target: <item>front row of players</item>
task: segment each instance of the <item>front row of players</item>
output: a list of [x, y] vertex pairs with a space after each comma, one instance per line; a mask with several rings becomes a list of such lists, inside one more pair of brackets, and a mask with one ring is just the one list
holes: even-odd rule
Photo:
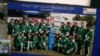
[[[71, 27], [67, 25], [66, 28], [63, 24], [62, 22], [62, 24], [59, 31], [60, 31], [60, 34], [55, 34], [55, 38], [53, 39], [55, 39], [55, 43], [53, 45], [54, 50], [68, 54], [74, 54], [75, 53], [80, 54], [80, 53], [82, 49], [85, 55], [86, 56], [88, 53], [88, 49], [90, 45], [92, 34], [88, 25], [87, 26], [85, 30], [83, 26], [79, 27], [76, 25], [75, 25]], [[49, 49], [48, 46], [49, 42], [48, 39], [49, 37], [47, 36], [49, 35], [44, 32], [45, 33], [39, 33], [31, 32], [27, 33], [21, 32], [22, 33], [18, 33], [20, 34], [14, 37], [14, 46], [15, 50], [21, 50], [19, 51], [29, 50], [27, 51], [34, 49], [43, 49], [48, 50]]]
[[[28, 50], [27, 51], [34, 49], [36, 50], [37, 49], [41, 49], [48, 50], [48, 46], [49, 42], [48, 44], [48, 38], [46, 34], [45, 33], [41, 35], [42, 34], [35, 34], [34, 32], [30, 32], [32, 33], [28, 33], [25, 37], [25, 34], [24, 33], [20, 33], [20, 35], [15, 37], [14, 42], [14, 46], [15, 50], [22, 51]], [[75, 51], [76, 47], [76, 44], [72, 36], [71, 36], [68, 38], [63, 35], [61, 35], [57, 34], [55, 37], [55, 39], [54, 50], [62, 52], [69, 54], [71, 54]]]

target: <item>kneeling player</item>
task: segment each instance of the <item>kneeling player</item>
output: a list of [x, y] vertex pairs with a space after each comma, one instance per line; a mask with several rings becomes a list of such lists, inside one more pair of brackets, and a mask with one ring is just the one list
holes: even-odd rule
[[17, 39], [19, 43], [18, 44], [20, 48], [20, 51], [22, 51], [26, 49], [25, 44], [26, 38], [24, 34], [25, 33], [20, 33], [20, 37], [19, 35]]
[[68, 43], [66, 47], [66, 54], [71, 55], [73, 55], [76, 49], [76, 44], [75, 39], [71, 36], [70, 35]]
[[[32, 45], [32, 36], [30, 31], [27, 35], [27, 51], [28, 51], [33, 48]], [[34, 34], [33, 32], [32, 34]]]
[[42, 43], [43, 49], [48, 50], [48, 38], [44, 32], [43, 37], [43, 42]]
[[38, 45], [38, 39], [37, 34], [32, 33], [32, 37], [33, 49], [37, 49]]
[[57, 41], [57, 51], [58, 51], [62, 52], [63, 43], [62, 36], [59, 36], [58, 40]]

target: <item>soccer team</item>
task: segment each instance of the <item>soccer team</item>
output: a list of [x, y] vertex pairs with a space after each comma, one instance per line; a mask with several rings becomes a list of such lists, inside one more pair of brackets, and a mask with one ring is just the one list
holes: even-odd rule
[[71, 55], [76, 54], [80, 54], [82, 50], [82, 52], [86, 55], [84, 56], [87, 56], [89, 52], [88, 49], [89, 49], [92, 37], [92, 30], [91, 32], [89, 24], [86, 25], [86, 28], [84, 28], [84, 22], [79, 23], [82, 25], [80, 27], [79, 25], [78, 27], [77, 22], [72, 22], [75, 24], [71, 25], [71, 22], [66, 22], [68, 23], [61, 22], [61, 26], [57, 28], [59, 28], [59, 31], [57, 32], [56, 33], [57, 29], [55, 27], [54, 23], [50, 23], [48, 19], [46, 19], [46, 22], [42, 21], [42, 19], [39, 23], [37, 20], [23, 19], [12, 19], [11, 18], [10, 23], [8, 23], [8, 35], [9, 33], [12, 37], [13, 39], [14, 37], [13, 42], [13, 49], [19, 51], [24, 51], [28, 50], [27, 51], [31, 50], [35, 49], [34, 50], [38, 49], [49, 50], [53, 50], [64, 53]]

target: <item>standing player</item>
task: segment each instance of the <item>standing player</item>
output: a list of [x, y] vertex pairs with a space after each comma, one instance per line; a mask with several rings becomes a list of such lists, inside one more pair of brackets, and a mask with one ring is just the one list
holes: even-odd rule
[[38, 30], [39, 28], [39, 33], [42, 33], [40, 34], [46, 33], [46, 29], [47, 31], [45, 23], [42, 23], [42, 21], [39, 25]]
[[65, 28], [67, 38], [68, 37], [69, 37], [71, 29], [70, 22], [67, 22], [67, 24]]
[[65, 26], [64, 22], [61, 22], [61, 26], [59, 30], [61, 35], [64, 34], [66, 34], [65, 27]]
[[11, 18], [10, 23], [9, 22], [7, 28], [8, 26], [8, 35], [12, 35], [13, 31], [14, 23], [14, 19], [12, 19]]
[[32, 22], [31, 23], [30, 27], [32, 32], [34, 32], [34, 34], [38, 34], [38, 25], [36, 23]]
[[[78, 32], [79, 26], [78, 28], [77, 22], [74, 22], [73, 26], [71, 28], [70, 35], [73, 36], [74, 40], [75, 38], [76, 45], [78, 42], [78, 37], [77, 39]], [[77, 47], [78, 47], [79, 46], [77, 46]]]
[[28, 22], [27, 21], [23, 19], [21, 25], [20, 23], [21, 32], [24, 32], [26, 36], [26, 34], [30, 31], [30, 26]]
[[86, 48], [84, 48], [85, 50], [84, 52], [85, 56], [89, 55], [89, 48], [91, 43], [92, 33], [88, 24], [87, 23], [86, 29], [87, 27], [86, 31], [84, 43], [85, 43], [84, 47]]
[[77, 37], [79, 26], [78, 28], [77, 22], [74, 22], [73, 26], [71, 28], [70, 34], [74, 37], [77, 42]]
[[84, 41], [85, 35], [84, 22], [81, 22], [81, 27], [79, 27], [78, 32], [78, 42], [77, 43], [78, 47], [77, 51], [78, 53], [76, 54], [80, 54], [80, 51], [84, 48], [82, 48]]
[[15, 23], [13, 29], [13, 33], [14, 37], [18, 35], [19, 35], [20, 31], [20, 27], [19, 22], [16, 18]]

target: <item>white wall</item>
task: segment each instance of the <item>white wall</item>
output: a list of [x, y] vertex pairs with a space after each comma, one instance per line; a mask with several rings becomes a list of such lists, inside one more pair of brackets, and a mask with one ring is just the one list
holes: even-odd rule
[[7, 23], [8, 21], [9, 23], [11, 19], [22, 19], [22, 17], [8, 17]]

